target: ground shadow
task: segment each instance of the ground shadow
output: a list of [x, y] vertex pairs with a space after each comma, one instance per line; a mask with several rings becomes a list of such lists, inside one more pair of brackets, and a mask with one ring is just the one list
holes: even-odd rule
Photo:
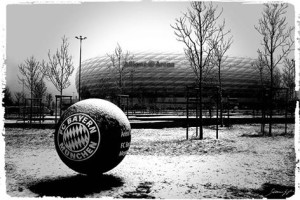
[[64, 177], [59, 177], [50, 179], [46, 179], [40, 180], [30, 184], [28, 188], [39, 196], [44, 196], [67, 197], [84, 197], [89, 194], [98, 193], [102, 191], [109, 190], [115, 187], [119, 187], [124, 184], [123, 179], [112, 175], [105, 175], [107, 174], [101, 175], [89, 176], [83, 175], [77, 174], [79, 175]]
[[241, 137], [246, 137], [255, 138], [259, 137], [264, 138], [262, 137], [266, 137], [268, 136], [258, 133], [253, 133], [255, 134], [251, 133], [245, 133], [240, 136]]
[[258, 137], [265, 138], [278, 137], [283, 136], [281, 137], [293, 138], [294, 136], [294, 134], [290, 132], [286, 133], [282, 132], [284, 133], [274, 133], [273, 135], [269, 135], [269, 133], [263, 134], [260, 132], [256, 132], [258, 133], [245, 133], [240, 136], [241, 137], [248, 137], [252, 138], [250, 137], [254, 138]]
[[138, 199], [154, 199], [155, 197], [148, 194], [151, 192], [151, 188], [153, 184], [153, 182], [141, 182], [136, 189], [137, 190], [132, 191], [128, 191], [121, 195], [119, 196], [122, 198], [129, 199], [133, 198]]

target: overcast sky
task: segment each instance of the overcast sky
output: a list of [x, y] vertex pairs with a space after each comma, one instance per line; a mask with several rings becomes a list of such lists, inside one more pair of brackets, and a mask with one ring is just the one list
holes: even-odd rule
[[[22, 90], [21, 85], [17, 83], [18, 65], [24, 62], [25, 59], [34, 56], [37, 60], [47, 59], [47, 54], [49, 49], [53, 52], [60, 46], [62, 35], [68, 37], [70, 44], [70, 53], [73, 57], [73, 62], [76, 69], [79, 63], [79, 41], [74, 37], [80, 35], [88, 37], [83, 42], [82, 60], [112, 52], [118, 42], [123, 49], [133, 52], [138, 51], [154, 51], [183, 52], [183, 44], [177, 41], [170, 24], [174, 24], [176, 18], [182, 16], [182, 12], [185, 12], [189, 6], [189, 2], [156, 2], [144, 1], [142, 2], [101, 2], [74, 4], [7, 4], [6, 9], [6, 77], [7, 85], [13, 92]], [[234, 42], [227, 55], [256, 58], [257, 54], [257, 50], [260, 46], [260, 36], [254, 28], [261, 16], [263, 5], [256, 3], [247, 4], [243, 3], [235, 3], [231, 2], [225, 3], [216, 2], [221, 10], [223, 7], [223, 13], [220, 19], [225, 19], [227, 29], [231, 29]], [[289, 25], [294, 26], [295, 22], [295, 8], [293, 4], [289, 4], [288, 11], [286, 15]], [[71, 81], [72, 85], [64, 93], [67, 95], [77, 95], [75, 88], [75, 71]], [[47, 83], [48, 91], [55, 94], [59, 93], [54, 88], [50, 82]]]

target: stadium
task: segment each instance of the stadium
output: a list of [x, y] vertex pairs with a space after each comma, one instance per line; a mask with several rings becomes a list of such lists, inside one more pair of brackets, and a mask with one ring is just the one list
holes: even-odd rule
[[[120, 79], [120, 75], [110, 67], [111, 61], [108, 56], [96, 57], [88, 59], [82, 62], [81, 75], [81, 90], [82, 98], [103, 98], [112, 101], [116, 101], [118, 95], [129, 95], [129, 106], [141, 107], [148, 108], [154, 105], [159, 108], [163, 106], [167, 107], [176, 104], [176, 107], [182, 107], [186, 101], [187, 91], [187, 87], [191, 88], [195, 88], [196, 78], [195, 74], [184, 54], [176, 53], [166, 53], [138, 52], [133, 54], [133, 60], [125, 64], [126, 69], [122, 73], [122, 90], [117, 86]], [[248, 106], [256, 101], [260, 86], [259, 81], [259, 74], [252, 65], [255, 60], [250, 58], [236, 57], [224, 57], [222, 64], [222, 94], [223, 98], [234, 98], [238, 102], [240, 106]], [[216, 96], [216, 91], [213, 87], [217, 85], [217, 72], [215, 69], [205, 74], [205, 80], [203, 96], [204, 96], [204, 103], [210, 103], [212, 97]], [[79, 88], [78, 79], [78, 71], [77, 69], [76, 80], [77, 92]], [[191, 96], [195, 96], [194, 89], [189, 90]]]

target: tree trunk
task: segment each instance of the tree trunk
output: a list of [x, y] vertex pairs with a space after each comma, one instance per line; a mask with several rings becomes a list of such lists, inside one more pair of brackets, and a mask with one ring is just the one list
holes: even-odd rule
[[[272, 130], [272, 126], [273, 110], [273, 69], [271, 69], [271, 80], [270, 95], [270, 106], [269, 113], [270, 111], [269, 126], [269, 134], [271, 137], [271, 135], [273, 136]], [[272, 64], [272, 61], [271, 62]]]
[[273, 136], [272, 130], [272, 126], [273, 110], [273, 68], [274, 70], [273, 65], [273, 48], [272, 44], [273, 40], [271, 37], [271, 46], [270, 63], [271, 78], [270, 89], [270, 112], [269, 110], [270, 114], [269, 129], [269, 133], [270, 137], [271, 135]]
[[202, 67], [200, 70], [200, 74], [199, 89], [199, 106], [200, 104], [199, 113], [199, 118], [200, 116], [199, 121], [200, 125], [199, 129], [200, 127], [199, 136], [200, 140], [204, 139], [203, 138], [203, 125], [202, 110]]
[[[60, 117], [62, 114], [62, 96], [63, 90], [61, 88], [60, 93], [61, 96], [60, 101]], [[80, 89], [80, 88], [79, 87], [79, 89]]]
[[220, 93], [219, 92], [220, 100], [220, 119], [221, 127], [223, 127], [223, 113], [222, 115], [223, 111], [223, 107], [222, 94], [222, 89], [221, 74], [221, 68], [220, 70], [221, 66], [221, 61], [219, 60], [218, 64], [218, 68], [219, 72], [218, 70], [219, 81], [219, 85]]

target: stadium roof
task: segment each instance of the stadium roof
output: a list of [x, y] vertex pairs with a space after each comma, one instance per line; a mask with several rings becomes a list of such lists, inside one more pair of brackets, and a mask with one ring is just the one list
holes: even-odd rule
[[[196, 77], [194, 72], [184, 54], [174, 53], [137, 52], [131, 54], [134, 56], [133, 61], [127, 64], [127, 70], [123, 78], [124, 88], [124, 93], [134, 96], [141, 94], [150, 96], [154, 94], [161, 96], [184, 96], [186, 91], [186, 86], [190, 86], [195, 84]], [[225, 92], [231, 96], [244, 96], [253, 95], [253, 90], [258, 89], [258, 74], [252, 64], [255, 60], [250, 58], [236, 57], [224, 57], [221, 70], [222, 82]], [[81, 81], [82, 79], [81, 86], [87, 90], [94, 97], [100, 97], [106, 94], [117, 91], [117, 73], [111, 68], [109, 68], [111, 62], [109, 56], [104, 56], [100, 57], [96, 57], [82, 61]], [[217, 73], [216, 70], [212, 70], [212, 73], [207, 82], [211, 86], [216, 84]], [[78, 90], [78, 72], [77, 70], [76, 79], [76, 85]]]

